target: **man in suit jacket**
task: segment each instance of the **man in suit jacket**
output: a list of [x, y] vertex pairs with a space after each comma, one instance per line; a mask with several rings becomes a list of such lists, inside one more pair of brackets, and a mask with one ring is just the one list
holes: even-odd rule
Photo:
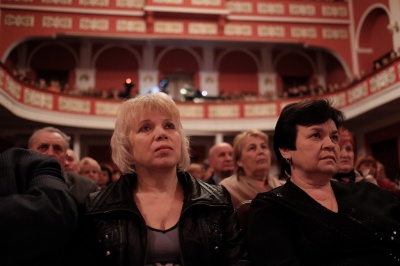
[[0, 265], [5, 266], [34, 265], [62, 265], [63, 262], [61, 256], [71, 237], [76, 228], [78, 217], [77, 206], [64, 181], [58, 161], [53, 158], [25, 149], [13, 148], [0, 153], [0, 227], [2, 231], [0, 239]]
[[213, 170], [213, 174], [210, 178], [206, 180], [207, 183], [212, 184], [219, 184], [223, 179], [232, 175], [234, 171], [233, 150], [232, 145], [228, 143], [222, 142], [215, 145], [211, 147], [209, 151], [208, 162], [210, 166]]

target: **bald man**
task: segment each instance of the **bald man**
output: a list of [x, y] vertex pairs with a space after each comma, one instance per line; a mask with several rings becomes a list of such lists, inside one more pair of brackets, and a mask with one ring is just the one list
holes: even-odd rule
[[211, 147], [209, 151], [208, 160], [209, 166], [213, 169], [213, 173], [211, 177], [205, 181], [208, 183], [211, 184], [217, 184], [225, 178], [230, 176], [234, 173], [233, 150], [232, 145], [225, 142], [216, 144]]

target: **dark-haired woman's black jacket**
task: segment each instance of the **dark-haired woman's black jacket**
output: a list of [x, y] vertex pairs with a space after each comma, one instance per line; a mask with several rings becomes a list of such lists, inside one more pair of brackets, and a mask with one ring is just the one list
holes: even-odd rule
[[[243, 246], [243, 239], [238, 226], [237, 218], [231, 203], [229, 194], [225, 188], [207, 184], [194, 178], [186, 173], [178, 173], [178, 178], [184, 189], [185, 198], [180, 218], [178, 224], [179, 228], [182, 264], [186, 266], [199, 265], [203, 266], [220, 265], [251, 265], [246, 259], [248, 255]], [[136, 173], [122, 176], [116, 183], [112, 184], [103, 190], [92, 194], [86, 206], [85, 219], [87, 228], [91, 231], [91, 251], [85, 252], [92, 265], [131, 265], [140, 266], [146, 264], [147, 226], [133, 199], [133, 189], [137, 181]]]

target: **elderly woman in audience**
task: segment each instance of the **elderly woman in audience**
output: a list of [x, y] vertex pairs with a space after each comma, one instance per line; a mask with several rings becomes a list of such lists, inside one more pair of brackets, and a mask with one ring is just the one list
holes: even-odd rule
[[351, 183], [358, 182], [364, 180], [364, 178], [360, 172], [354, 168], [355, 160], [355, 155], [356, 147], [354, 137], [352, 133], [348, 129], [341, 127], [338, 132], [339, 139], [338, 142], [340, 150], [337, 165], [338, 163], [338, 172], [333, 178], [333, 180], [342, 182]]
[[279, 161], [290, 177], [284, 185], [265, 193], [258, 194], [250, 205], [247, 233], [247, 239], [250, 256], [254, 265], [386, 265], [399, 265], [400, 253], [400, 203], [393, 194], [367, 182], [350, 183], [330, 181], [337, 171], [340, 150], [338, 142], [339, 138], [338, 130], [344, 121], [343, 113], [333, 107], [327, 99], [312, 99], [289, 104], [284, 107], [276, 124], [274, 139], [274, 150]]
[[90, 157], [85, 157], [81, 159], [79, 164], [80, 170], [79, 174], [83, 176], [87, 177], [94, 181], [99, 187], [99, 184], [98, 184], [101, 171], [101, 168], [99, 163], [94, 159]]
[[364, 178], [365, 181], [378, 185], [377, 178], [376, 179], [377, 171], [377, 162], [373, 156], [369, 155], [366, 155], [361, 157], [357, 160], [355, 164], [355, 168], [361, 173]]
[[238, 209], [240, 203], [246, 200], [251, 200], [259, 193], [269, 191], [271, 187], [268, 182], [271, 163], [271, 155], [269, 147], [269, 139], [268, 135], [259, 130], [250, 130], [241, 133], [236, 136], [233, 142], [233, 158], [235, 166], [235, 174], [221, 181], [220, 184], [226, 187], [231, 194], [233, 206]]
[[115, 128], [111, 140], [112, 158], [123, 174], [119, 179], [98, 193], [91, 194], [90, 200], [87, 202], [85, 219], [90, 241], [83, 246], [89, 249], [82, 258], [85, 265], [185, 265], [190, 266], [249, 265], [242, 235], [238, 225], [238, 221], [227, 190], [221, 186], [211, 185], [193, 177], [185, 171], [190, 162], [189, 151], [189, 140], [185, 135], [181, 124], [179, 111], [174, 101], [164, 93], [142, 95], [125, 101], [120, 106], [116, 119]]

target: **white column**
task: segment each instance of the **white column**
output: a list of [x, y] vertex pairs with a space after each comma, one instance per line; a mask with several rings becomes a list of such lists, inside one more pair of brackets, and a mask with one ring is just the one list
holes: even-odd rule
[[223, 133], [217, 133], [215, 136], [215, 144], [218, 144], [223, 142], [224, 137]]
[[393, 31], [393, 46], [395, 51], [399, 54], [400, 52], [400, 1], [398, 0], [389, 0], [389, 6], [390, 12], [389, 25], [392, 27]]
[[89, 92], [89, 90], [94, 89], [96, 85], [95, 82], [95, 77], [96, 73], [94, 68], [91, 64], [92, 44], [88, 41], [82, 41], [80, 48], [80, 64], [75, 70], [75, 74], [76, 80], [75, 82], [78, 93]]
[[80, 134], [76, 133], [75, 135], [74, 133], [73, 139], [72, 148], [74, 151], [78, 159], [82, 158], [81, 157], [81, 151], [80, 138]]
[[200, 67], [199, 76], [200, 90], [203, 91], [207, 91], [209, 97], [210, 96], [217, 96], [219, 95], [218, 84], [219, 75], [218, 74], [215, 70], [213, 65], [215, 61], [214, 52], [214, 47], [212, 46], [207, 45], [203, 47], [203, 52], [204, 66]]

